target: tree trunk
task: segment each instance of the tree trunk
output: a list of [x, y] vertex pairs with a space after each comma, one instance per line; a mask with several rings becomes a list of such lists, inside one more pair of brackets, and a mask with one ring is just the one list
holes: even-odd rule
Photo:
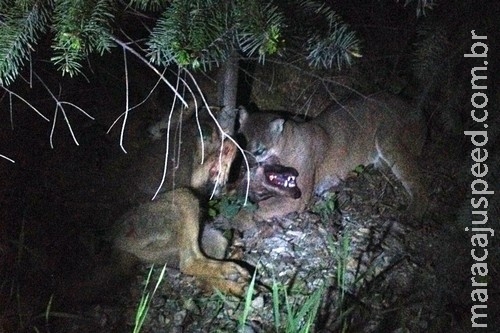
[[237, 113], [237, 94], [238, 76], [239, 68], [238, 63], [239, 59], [239, 55], [237, 51], [233, 50], [229, 58], [222, 66], [218, 81], [218, 101], [222, 108], [218, 118], [218, 120], [222, 128], [230, 135], [232, 135], [234, 131], [235, 121]]

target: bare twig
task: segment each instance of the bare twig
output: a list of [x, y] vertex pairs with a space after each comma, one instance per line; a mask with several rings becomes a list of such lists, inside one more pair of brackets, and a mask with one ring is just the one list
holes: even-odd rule
[[14, 163], [16, 162], [12, 159], [4, 155], [0, 154], [0, 158], [6, 159], [6, 160], [11, 162]]
[[177, 98], [181, 99], [180, 100], [184, 105], [186, 107], [188, 106], [186, 102], [182, 96], [176, 91], [174, 86], [167, 80], [161, 72], [146, 59], [126, 43], [120, 40], [115, 37], [111, 36], [111, 39], [120, 46], [128, 51], [132, 54], [134, 55], [140, 60], [148, 67], [155, 72], [162, 81], [170, 88]]
[[125, 110], [123, 118], [122, 127], [120, 133], [120, 146], [124, 153], [127, 153], [123, 145], [123, 141], [126, 123], [128, 118], [129, 106], [129, 82], [128, 73], [127, 58], [126, 49], [123, 49], [124, 66], [125, 78], [125, 94], [126, 92], [125, 101]]
[[[107, 131], [107, 134], [109, 134], [111, 130], [118, 122], [122, 117], [124, 117], [126, 112], [130, 112], [139, 107], [147, 101], [162, 80], [161, 79], [161, 78], [157, 80], [157, 81], [146, 97], [141, 101], [135, 105], [129, 108], [117, 117], [110, 126]], [[161, 74], [164, 75], [166, 70]]]
[[[247, 170], [249, 170], [249, 164], [243, 150], [234, 139], [223, 130], [210, 108], [200, 88], [192, 74], [187, 69], [180, 69], [180, 71], [189, 77], [191, 82], [195, 85], [197, 93], [193, 92], [190, 86], [181, 76], [179, 71], [177, 77], [177, 82], [175, 87], [164, 77], [165, 71], [162, 73], [146, 59], [127, 43], [115, 37], [111, 37], [113, 41], [123, 48], [124, 52], [127, 51], [134, 55], [148, 67], [158, 76], [159, 80], [163, 81], [170, 89], [174, 94], [174, 98], [168, 118], [167, 125], [167, 143], [165, 157], [164, 170], [160, 184], [152, 199], [157, 196], [166, 178], [168, 162], [168, 155], [170, 144], [170, 129], [172, 116], [175, 110], [175, 104], [177, 100], [180, 100], [184, 107], [189, 108], [189, 105], [179, 92], [179, 80], [193, 97], [196, 120], [197, 120], [198, 131], [202, 134], [201, 127], [198, 116], [198, 104], [196, 96], [200, 96], [203, 103], [206, 107], [207, 111], [221, 134], [221, 146], [219, 158], [219, 163], [221, 163], [223, 148], [222, 142], [226, 138], [234, 143], [242, 153]], [[126, 109], [111, 126], [108, 130], [108, 134], [120, 117], [125, 117], [130, 109], [127, 103]], [[247, 172], [247, 182], [246, 197], [248, 196], [249, 188], [250, 174]], [[201, 138], [202, 159], [201, 163], [204, 163], [204, 142]], [[219, 174], [216, 182], [219, 182], [220, 172]], [[138, 107], [142, 102], [133, 107], [134, 108]], [[126, 84], [128, 93], [128, 81]], [[152, 90], [156, 89], [156, 84], [155, 86]], [[125, 119], [123, 125], [125, 127]], [[200, 135], [202, 139], [204, 137]], [[247, 203], [245, 199], [245, 204]], [[123, 135], [123, 126], [122, 133]]]
[[[235, 144], [237, 148], [242, 154], [247, 171], [251, 170], [250, 169], [247, 157], [240, 145], [229, 135], [223, 130], [214, 114], [212, 112], [200, 88], [192, 74], [188, 71], [184, 70], [185, 72], [190, 78], [195, 85], [202, 99], [203, 103], [206, 107], [208, 113], [213, 120], [221, 134], [221, 145], [219, 157], [219, 165], [221, 162], [223, 149], [223, 145], [222, 143], [224, 140], [226, 138]], [[247, 183], [245, 195], [245, 200], [244, 205], [248, 204], [247, 203], [250, 183], [250, 172], [247, 172]], [[220, 172], [219, 171], [214, 189], [211, 195], [211, 199], [214, 194], [218, 184], [220, 176]], [[199, 130], [201, 134], [201, 128], [198, 119], [198, 112], [196, 108], [196, 115], [198, 123]]]
[[79, 143], [77, 140], [63, 105], [66, 104], [74, 107], [81, 112], [86, 116], [93, 120], [96, 120], [81, 108], [72, 103], [68, 102], [61, 101], [55, 96], [51, 90], [39, 76], [39, 75], [33, 72], [34, 76], [36, 77], [52, 98], [56, 104], [54, 113], [54, 117], [52, 121], [52, 126], [49, 139], [51, 148], [54, 148], [53, 143], [53, 135], [54, 135], [57, 118], [58, 111], [60, 110], [62, 113], [69, 130], [74, 142], [78, 147]]
[[[120, 146], [125, 153], [127, 153], [123, 145], [123, 141], [126, 122], [128, 117], [128, 113], [131, 109], [129, 107], [129, 83], [127, 63], [126, 52], [129, 52], [135, 56], [158, 75], [159, 79], [165, 83], [173, 92], [176, 98], [179, 98], [184, 105], [187, 106], [187, 103], [172, 85], [164, 76], [165, 71], [162, 73], [134, 49], [124, 42], [120, 40], [115, 37], [110, 37], [113, 41], [122, 47], [124, 55], [125, 76], [126, 94], [126, 104], [124, 113], [117, 118], [110, 127], [107, 132], [108, 133], [110, 132], [111, 128], [115, 125], [119, 118], [124, 117], [121, 130], [120, 137]], [[145, 101], [156, 87], [158, 83], [157, 83], [150, 93], [143, 102]], [[134, 108], [138, 107], [142, 102], [134, 106]]]
[[[0, 88], [4, 89], [10, 96], [14, 96], [16, 97], [23, 102], [30, 108], [33, 110], [41, 117], [46, 121], [48, 122], [50, 121], [49, 118], [44, 115], [35, 107], [25, 99], [21, 96], [4, 86], [0, 86]], [[12, 106], [12, 102], [10, 102], [10, 106], [11, 118], [12, 120], [12, 114], [13, 110]]]
[[[164, 162], [164, 167], [161, 181], [155, 193], [152, 198], [153, 201], [159, 193], [165, 181], [168, 168], [168, 162], [170, 142], [170, 137], [171, 119], [175, 109], [175, 103], [177, 99], [177, 95], [174, 95], [174, 100], [171, 106], [170, 112], [168, 118], [167, 127], [166, 142], [166, 146]], [[180, 82], [179, 78], [176, 82], [176, 93], [179, 86], [179, 80]]]

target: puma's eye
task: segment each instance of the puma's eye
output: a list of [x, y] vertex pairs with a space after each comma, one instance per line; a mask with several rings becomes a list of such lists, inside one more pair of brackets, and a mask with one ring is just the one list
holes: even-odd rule
[[259, 145], [254, 151], [254, 153], [253, 151], [254, 156], [260, 156], [264, 155], [267, 151], [266, 147], [262, 145]]

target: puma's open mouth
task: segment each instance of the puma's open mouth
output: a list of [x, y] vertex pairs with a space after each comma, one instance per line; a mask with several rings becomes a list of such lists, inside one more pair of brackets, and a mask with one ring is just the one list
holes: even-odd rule
[[273, 197], [290, 198], [297, 199], [301, 197], [301, 191], [296, 179], [299, 175], [298, 171], [292, 167], [288, 167], [278, 164], [260, 164], [262, 165], [253, 166], [251, 170], [251, 175], [252, 179], [250, 183], [250, 197], [253, 202], [259, 202]]
[[290, 188], [294, 188], [297, 186], [296, 181], [296, 177], [298, 176], [298, 172], [293, 168], [286, 167], [279, 165], [264, 165], [264, 172], [269, 183], [275, 186], [279, 187]]

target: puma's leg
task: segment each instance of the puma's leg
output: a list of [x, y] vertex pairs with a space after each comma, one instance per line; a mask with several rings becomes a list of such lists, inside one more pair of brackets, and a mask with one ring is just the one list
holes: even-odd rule
[[428, 200], [425, 189], [419, 175], [421, 171], [419, 165], [418, 158], [411, 153], [408, 149], [405, 149], [404, 145], [398, 142], [392, 142], [377, 139], [377, 149], [382, 160], [386, 163], [397, 178], [401, 181], [403, 186], [410, 197], [409, 211], [413, 216], [421, 218], [426, 211], [428, 204]]
[[208, 258], [201, 252], [198, 241], [199, 233], [199, 225], [198, 214], [192, 214], [186, 219], [179, 223], [178, 227], [181, 228], [179, 243], [179, 256], [180, 260], [179, 265], [181, 272], [185, 274], [195, 276], [205, 282], [209, 283], [212, 288], [218, 289], [224, 292], [239, 295], [243, 295], [249, 275], [247, 271], [237, 264], [229, 261], [221, 261]]

